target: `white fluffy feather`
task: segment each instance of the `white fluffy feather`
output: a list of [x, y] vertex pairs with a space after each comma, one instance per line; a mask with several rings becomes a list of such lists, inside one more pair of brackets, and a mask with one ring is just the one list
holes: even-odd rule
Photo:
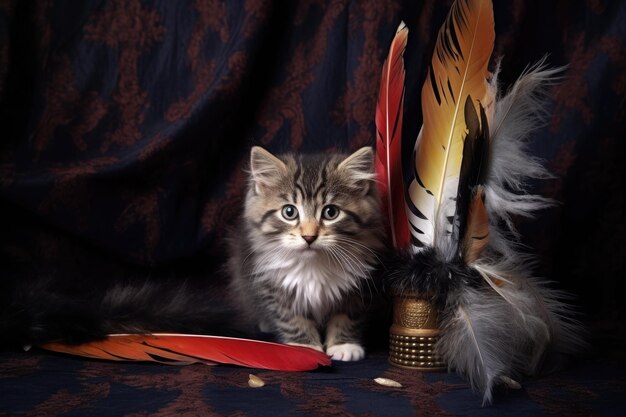
[[[518, 237], [511, 216], [532, 217], [533, 213], [552, 204], [550, 199], [537, 195], [528, 193], [528, 180], [551, 178], [540, 160], [528, 153], [528, 140], [534, 132], [543, 125], [546, 117], [546, 103], [548, 87], [555, 84], [564, 68], [547, 69], [544, 58], [524, 72], [505, 96], [497, 99], [493, 124], [490, 128], [491, 140], [490, 144], [489, 173], [485, 187], [486, 203], [491, 225], [490, 246], [506, 255], [515, 255], [514, 245], [506, 236]], [[497, 70], [493, 78], [492, 85], [497, 84]], [[507, 225], [503, 231], [500, 227], [501, 223]]]

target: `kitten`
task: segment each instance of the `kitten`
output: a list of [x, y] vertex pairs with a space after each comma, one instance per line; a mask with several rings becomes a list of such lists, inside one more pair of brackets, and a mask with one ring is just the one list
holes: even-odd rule
[[278, 158], [260, 148], [253, 148], [251, 156], [251, 174], [243, 221], [236, 239], [232, 240], [229, 268], [233, 277], [231, 291], [237, 298], [236, 305], [246, 308], [248, 320], [237, 314], [219, 288], [199, 277], [184, 277], [167, 273], [148, 276], [139, 272], [135, 275], [101, 274], [95, 281], [67, 270], [45, 276], [33, 276], [14, 273], [11, 279], [0, 282], [0, 331], [6, 336], [0, 345], [18, 346], [56, 341], [75, 344], [102, 338], [111, 333], [136, 333], [167, 332], [209, 334], [242, 337], [258, 336], [246, 326], [251, 316], [261, 330], [274, 332], [282, 342], [304, 345], [323, 350], [319, 328], [324, 325], [326, 352], [337, 360], [359, 360], [365, 355], [359, 337], [363, 302], [370, 285], [369, 278], [377, 260], [375, 252], [382, 248], [383, 228], [372, 168], [372, 149], [364, 148], [347, 157], [315, 155], [298, 157], [288, 155]]
[[241, 227], [231, 241], [229, 268], [232, 278], [231, 289], [239, 305], [261, 331], [274, 333], [283, 343], [307, 346], [325, 352], [334, 359], [344, 361], [359, 360], [365, 357], [359, 334], [359, 319], [363, 313], [363, 291], [377, 262], [376, 252], [383, 248], [384, 230], [374, 179], [372, 148], [364, 147], [350, 155], [284, 155], [277, 157], [259, 147], [253, 147], [250, 156], [250, 177]]

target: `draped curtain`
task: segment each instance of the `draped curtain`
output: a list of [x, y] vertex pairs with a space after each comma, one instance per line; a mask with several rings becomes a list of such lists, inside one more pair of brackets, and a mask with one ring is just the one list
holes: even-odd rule
[[[374, 116], [381, 65], [396, 28], [403, 19], [410, 29], [406, 58], [407, 78], [403, 145], [406, 170], [410, 170], [411, 149], [421, 124], [419, 96], [436, 35], [452, 1], [307, 0], [301, 1], [243, 0], [82, 0], [4, 0], [0, 4], [0, 252], [2, 282], [56, 272], [84, 281], [129, 273], [170, 274], [219, 282], [225, 255], [224, 242], [241, 209], [246, 181], [245, 169], [250, 146], [261, 145], [272, 151], [346, 151], [374, 143]], [[496, 41], [494, 56], [501, 60], [501, 88], [505, 91], [527, 66], [547, 54], [550, 66], [568, 65], [560, 83], [550, 88], [547, 123], [530, 140], [531, 153], [544, 160], [556, 178], [531, 185], [531, 189], [558, 202], [535, 219], [518, 219], [523, 240], [538, 257], [537, 272], [574, 294], [589, 315], [613, 319], [625, 316], [621, 297], [625, 250], [624, 215], [624, 137], [626, 130], [626, 3], [615, 1], [495, 1]]]

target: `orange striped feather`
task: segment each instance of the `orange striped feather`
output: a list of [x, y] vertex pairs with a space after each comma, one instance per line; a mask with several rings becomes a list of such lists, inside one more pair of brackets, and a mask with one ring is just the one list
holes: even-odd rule
[[450, 200], [456, 198], [458, 180], [463, 152], [463, 145], [467, 129], [464, 116], [464, 105], [468, 95], [479, 114], [479, 103], [492, 110], [494, 90], [488, 84], [488, 66], [495, 38], [492, 4], [490, 0], [457, 0], [453, 5], [445, 22], [439, 32], [432, 60], [422, 92], [423, 125], [415, 147], [415, 178], [409, 186], [409, 217], [415, 246], [437, 245], [436, 239], [440, 234], [442, 219], [451, 216], [447, 207], [454, 207]]

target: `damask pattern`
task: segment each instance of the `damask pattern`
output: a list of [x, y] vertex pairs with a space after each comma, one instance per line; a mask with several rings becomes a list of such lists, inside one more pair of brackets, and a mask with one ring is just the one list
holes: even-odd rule
[[[376, 353], [357, 363], [334, 363], [332, 367], [304, 373], [280, 372], [207, 365], [172, 366], [153, 364], [122, 364], [35, 353], [0, 353], [0, 415], [17, 415], [164, 416], [176, 415], [217, 416], [428, 416], [467, 415], [492, 416], [504, 415], [561, 416], [622, 416], [622, 397], [626, 384], [622, 376], [626, 370], [623, 361], [592, 360], [581, 363], [571, 369], [540, 378], [524, 381], [522, 390], [499, 390], [494, 405], [482, 408], [480, 396], [474, 394], [463, 380], [455, 374], [437, 373], [420, 373], [388, 365], [386, 355]], [[247, 383], [250, 372], [263, 379], [265, 387], [251, 389]], [[402, 384], [400, 388], [381, 386], [373, 381], [379, 377], [389, 378]]]

